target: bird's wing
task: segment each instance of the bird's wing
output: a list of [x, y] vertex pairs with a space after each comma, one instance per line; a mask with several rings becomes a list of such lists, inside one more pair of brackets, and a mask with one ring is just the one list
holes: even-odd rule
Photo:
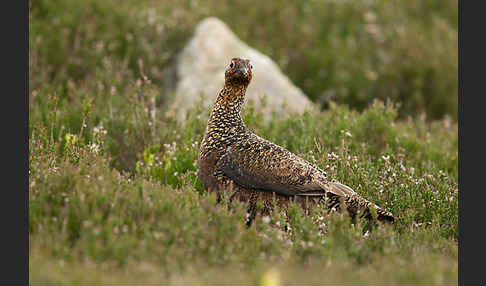
[[224, 174], [230, 178], [236, 183], [244, 187], [263, 190], [283, 195], [298, 195], [321, 196], [327, 191], [336, 192], [336, 195], [343, 195], [343, 189], [330, 187], [327, 183], [325, 172], [320, 169], [315, 165], [297, 156], [284, 148], [252, 134], [248, 139], [236, 142], [227, 148], [224, 154], [217, 163], [216, 167], [216, 171]]
[[338, 182], [328, 182], [324, 171], [313, 164], [295, 155], [287, 150], [253, 134], [248, 139], [236, 142], [227, 148], [225, 154], [217, 161], [215, 173], [223, 174], [230, 178], [237, 184], [247, 188], [273, 192], [280, 195], [311, 196], [325, 196], [335, 203], [339, 203], [338, 198], [343, 198], [348, 210], [352, 213], [356, 213], [358, 209], [364, 209], [366, 214], [369, 215], [369, 209], [373, 206], [377, 211], [378, 219], [394, 221], [393, 215], [360, 196], [349, 187]]

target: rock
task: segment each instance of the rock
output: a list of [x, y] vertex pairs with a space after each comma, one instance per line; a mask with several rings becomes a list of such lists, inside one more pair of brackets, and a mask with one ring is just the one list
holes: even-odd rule
[[184, 48], [176, 57], [173, 63], [168, 69], [174, 76], [170, 77], [176, 82], [167, 91], [173, 95], [171, 107], [177, 114], [177, 119], [183, 119], [188, 108], [201, 103], [201, 96], [203, 108], [210, 108], [224, 83], [224, 70], [232, 58], [236, 57], [247, 58], [251, 60], [254, 67], [254, 75], [247, 92], [247, 100], [253, 100], [257, 108], [261, 108], [260, 98], [266, 95], [266, 106], [263, 111], [268, 115], [272, 111], [302, 114], [306, 108], [312, 108], [313, 104], [299, 88], [294, 85], [280, 70], [276, 63], [267, 56], [250, 47], [239, 39], [223, 22], [216, 18], [211, 17], [203, 20], [199, 23], [192, 38]]

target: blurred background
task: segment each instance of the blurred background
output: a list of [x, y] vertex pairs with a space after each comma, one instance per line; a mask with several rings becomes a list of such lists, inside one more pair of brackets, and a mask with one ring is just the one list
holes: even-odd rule
[[172, 0], [157, 1], [143, 0], [105, 1], [75, 0], [30, 0], [30, 22], [29, 45], [30, 50], [29, 73], [30, 93], [55, 92], [61, 99], [70, 97], [70, 91], [95, 81], [102, 88], [109, 88], [119, 93], [127, 88], [127, 83], [140, 78], [141, 70], [158, 88], [164, 85], [163, 70], [190, 38], [198, 22], [208, 16], [214, 16], [224, 21], [243, 41], [272, 58], [289, 78], [312, 100], [324, 108], [332, 101], [347, 105], [352, 109], [363, 110], [376, 98], [384, 100], [388, 98], [400, 105], [398, 111], [401, 118], [423, 114], [428, 119], [440, 119], [447, 115], [457, 121], [458, 73], [458, 0], [409, 0], [405, 1], [373, 0], [348, 1], [326, 0], [319, 1], [303, 0], [290, 2], [282, 0], [269, 1], [249, 0], [245, 1], [197, 0], [186, 1]]

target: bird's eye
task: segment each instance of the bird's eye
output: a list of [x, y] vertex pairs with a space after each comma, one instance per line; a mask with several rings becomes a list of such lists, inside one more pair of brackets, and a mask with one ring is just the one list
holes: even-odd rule
[[229, 66], [231, 68], [233, 68], [234, 67], [234, 63], [232, 61]]
[[253, 69], [253, 65], [250, 65], [250, 69]]

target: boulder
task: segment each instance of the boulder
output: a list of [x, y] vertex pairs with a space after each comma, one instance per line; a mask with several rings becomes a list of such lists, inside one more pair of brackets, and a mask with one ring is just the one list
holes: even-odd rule
[[227, 25], [217, 18], [212, 17], [202, 20], [197, 26], [193, 36], [188, 43], [178, 55], [168, 69], [171, 75], [173, 85], [164, 91], [172, 95], [170, 107], [175, 112], [178, 119], [184, 119], [187, 108], [191, 107], [202, 102], [203, 108], [210, 108], [224, 83], [224, 71], [232, 58], [237, 57], [250, 59], [254, 67], [254, 75], [247, 91], [246, 101], [253, 100], [256, 108], [262, 109], [260, 97], [265, 96], [266, 105], [263, 109], [265, 114], [269, 114], [273, 111], [290, 114], [301, 114], [305, 109], [310, 108], [313, 104], [302, 91], [291, 82], [280, 70], [276, 63], [267, 56], [245, 44], [229, 29]]

